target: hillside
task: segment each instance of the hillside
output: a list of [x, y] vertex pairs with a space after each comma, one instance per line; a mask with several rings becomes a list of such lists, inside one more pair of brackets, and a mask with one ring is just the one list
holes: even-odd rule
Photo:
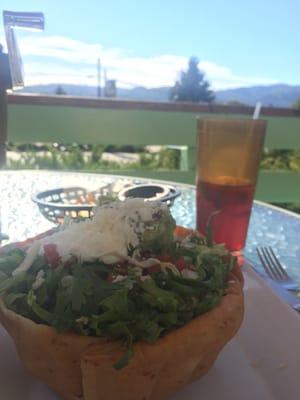
[[[294, 86], [283, 84], [276, 84], [278, 85], [257, 86], [216, 91], [216, 103], [240, 102], [247, 105], [255, 105], [259, 100], [264, 106], [285, 107], [289, 107], [298, 99], [300, 99], [300, 85]], [[137, 87], [130, 89], [118, 88], [117, 92], [118, 98], [122, 99], [152, 101], [168, 101], [170, 87], [164, 87], [154, 88]], [[80, 85], [61, 84], [64, 90], [68, 95], [95, 97], [97, 92], [96, 87]], [[43, 85], [29, 86], [20, 91], [30, 93], [55, 94], [58, 84]]]
[[255, 86], [247, 88], [229, 89], [216, 92], [217, 101], [223, 103], [230, 101], [237, 101], [249, 105], [255, 105], [259, 100], [265, 106], [285, 107], [289, 107], [298, 99], [300, 99], [300, 86], [293, 86], [282, 84], [276, 84], [278, 85], [260, 86]]

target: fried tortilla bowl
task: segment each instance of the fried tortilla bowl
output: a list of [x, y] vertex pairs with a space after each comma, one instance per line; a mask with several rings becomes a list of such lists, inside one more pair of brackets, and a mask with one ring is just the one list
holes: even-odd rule
[[[70, 400], [83, 398], [87, 400], [154, 400], [167, 399], [176, 391], [207, 373], [214, 363], [218, 355], [227, 342], [233, 338], [242, 323], [244, 311], [243, 292], [243, 280], [240, 268], [236, 265], [230, 276], [227, 293], [222, 299], [219, 305], [212, 310], [192, 320], [182, 327], [157, 340], [154, 344], [139, 342], [134, 345], [134, 356], [127, 366], [118, 371], [113, 367], [126, 350], [121, 343], [98, 337], [88, 337], [70, 333], [58, 333], [51, 327], [36, 323], [9, 310], [0, 302], [0, 320], [15, 343], [20, 357], [25, 367], [30, 373], [53, 389], [61, 398]], [[189, 230], [180, 229], [180, 235], [188, 234]]]

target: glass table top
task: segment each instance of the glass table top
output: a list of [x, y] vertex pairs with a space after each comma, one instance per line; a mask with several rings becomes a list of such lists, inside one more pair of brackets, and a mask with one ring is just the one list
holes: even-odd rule
[[[40, 191], [63, 187], [81, 186], [89, 190], [95, 190], [102, 186], [115, 182], [117, 184], [125, 181], [144, 182], [149, 182], [154, 180], [97, 174], [54, 171], [0, 171], [0, 200], [2, 232], [8, 234], [10, 242], [22, 240], [51, 228], [54, 225], [42, 216], [37, 206], [31, 201], [31, 196]], [[251, 261], [263, 272], [255, 252], [255, 247], [265, 245], [272, 246], [293, 279], [300, 284], [300, 216], [260, 202], [255, 202], [253, 207], [245, 252], [246, 257]], [[195, 227], [195, 188], [190, 185], [170, 183], [181, 190], [181, 196], [176, 199], [171, 211], [178, 224], [193, 228]]]

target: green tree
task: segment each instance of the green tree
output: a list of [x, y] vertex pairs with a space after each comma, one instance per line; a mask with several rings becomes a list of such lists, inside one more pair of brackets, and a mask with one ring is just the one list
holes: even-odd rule
[[298, 99], [292, 104], [292, 108], [299, 110], [300, 110], [300, 98]]
[[209, 82], [205, 78], [205, 74], [198, 68], [199, 60], [195, 57], [190, 57], [188, 65], [188, 69], [182, 72], [179, 80], [175, 84], [173, 88], [171, 89], [169, 98], [173, 101], [194, 102], [206, 102], [210, 103], [214, 101], [215, 96], [212, 90], [211, 90]]
[[66, 92], [61, 85], [58, 85], [55, 91], [55, 94], [58, 95], [64, 95], [68, 94]]

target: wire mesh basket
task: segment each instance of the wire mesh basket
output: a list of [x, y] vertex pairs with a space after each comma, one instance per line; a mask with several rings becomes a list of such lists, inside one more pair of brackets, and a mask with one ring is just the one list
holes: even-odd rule
[[42, 215], [50, 221], [56, 223], [62, 223], [65, 217], [78, 220], [92, 217], [92, 211], [96, 204], [96, 195], [81, 187], [70, 187], [68, 188], [61, 188], [40, 192], [33, 196], [32, 200], [37, 204]]

